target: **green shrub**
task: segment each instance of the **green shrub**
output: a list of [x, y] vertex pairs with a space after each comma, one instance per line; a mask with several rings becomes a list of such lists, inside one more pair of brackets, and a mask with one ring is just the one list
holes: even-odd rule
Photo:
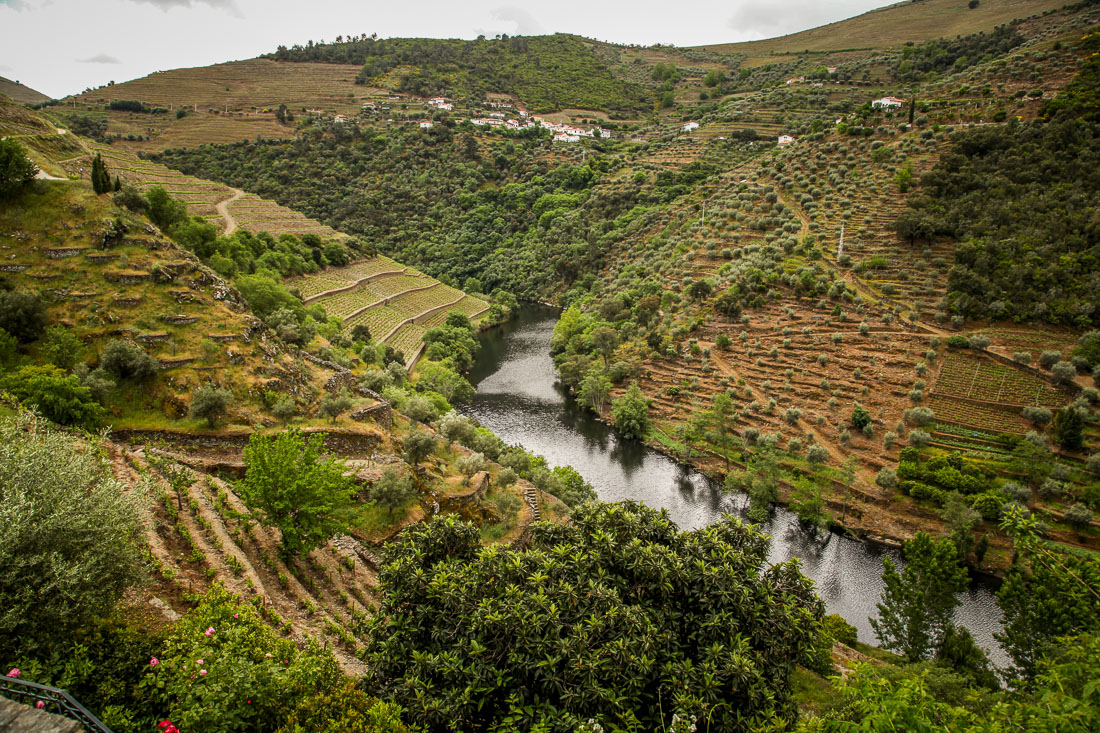
[[85, 386], [77, 376], [67, 374], [56, 366], [44, 365], [40, 366], [27, 366], [0, 378], [0, 385], [28, 407], [33, 406], [47, 418], [59, 424], [78, 426], [90, 430], [98, 427], [105, 414], [101, 406], [97, 404], [89, 388]]
[[288, 712], [310, 696], [334, 693], [345, 680], [332, 655], [312, 642], [300, 651], [293, 640], [278, 638], [252, 605], [243, 602], [219, 585], [215, 585], [196, 608], [179, 620], [169, 634], [155, 665], [150, 665], [141, 686], [168, 719], [182, 731], [245, 731], [274, 730], [286, 721]]
[[144, 381], [152, 377], [158, 369], [158, 362], [133, 341], [113, 340], [105, 347], [100, 360], [100, 367], [106, 372], [118, 380]]
[[206, 420], [210, 428], [216, 428], [218, 423], [228, 413], [228, 408], [232, 401], [232, 394], [227, 390], [211, 384], [206, 384], [199, 387], [194, 391], [189, 411], [189, 417]]
[[386, 703], [365, 694], [350, 681], [342, 687], [333, 691], [314, 695], [299, 702], [285, 723], [275, 733], [408, 733], [410, 729], [401, 721], [402, 707], [390, 703]]
[[0, 290], [0, 328], [16, 338], [22, 344], [32, 342], [40, 336], [45, 325], [45, 303], [41, 297], [35, 294], [25, 292]]
[[27, 157], [24, 148], [11, 136], [0, 139], [0, 200], [12, 197], [32, 181], [38, 172], [38, 167]]
[[141, 500], [140, 486], [126, 487], [116, 480], [99, 454], [66, 435], [52, 430], [25, 412], [13, 417], [0, 418], [0, 599], [0, 652], [55, 647], [68, 643], [70, 631], [85, 626], [93, 616], [107, 614], [125, 590], [141, 578], [140, 530], [136, 505]]

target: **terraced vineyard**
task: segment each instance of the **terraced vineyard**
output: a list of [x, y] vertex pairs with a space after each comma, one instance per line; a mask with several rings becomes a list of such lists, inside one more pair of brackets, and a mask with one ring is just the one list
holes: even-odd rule
[[[112, 146], [92, 145], [92, 152], [102, 156], [112, 175], [117, 175], [125, 182], [146, 190], [154, 186], [163, 186], [168, 193], [184, 202], [190, 215], [203, 217], [215, 223], [225, 223], [215, 206], [233, 198], [238, 191], [225, 185], [187, 175], [155, 162], [141, 159], [137, 155]], [[315, 233], [324, 237], [337, 238], [342, 236], [333, 229], [292, 210], [250, 194], [245, 194], [238, 199], [230, 202], [227, 207], [237, 226], [253, 233], [265, 230], [275, 236], [285, 233]], [[87, 178], [91, 168], [91, 154], [65, 160], [64, 165], [68, 173]]]
[[1065, 405], [1069, 400], [1067, 395], [1048, 382], [1024, 371], [1000, 364], [990, 359], [956, 352], [946, 354], [933, 393], [942, 397], [953, 397], [1011, 406], [1038, 406], [1056, 409]]
[[1024, 434], [1031, 428], [1030, 424], [1015, 410], [995, 405], [975, 403], [933, 393], [929, 401], [929, 405], [935, 414], [937, 421], [945, 422], [997, 433]]
[[[87, 92], [67, 99], [60, 112], [105, 116], [109, 135], [140, 136], [145, 139], [121, 141], [128, 149], [152, 151], [214, 143], [225, 143], [248, 139], [292, 137], [296, 134], [294, 124], [282, 125], [275, 119], [274, 110], [284, 103], [290, 110], [315, 109], [328, 113], [357, 114], [360, 108], [376, 91], [353, 83], [360, 67], [352, 65], [313, 63], [282, 63], [264, 59], [252, 59], [201, 67], [158, 72], [142, 78]], [[106, 110], [110, 99], [135, 99], [151, 107], [189, 110], [190, 114], [179, 119], [173, 114], [146, 114]]]
[[349, 329], [361, 324], [367, 326], [372, 336], [402, 352], [411, 362], [420, 345], [423, 334], [430, 328], [442, 324], [449, 312], [456, 311], [474, 318], [488, 311], [488, 303], [433, 279], [402, 267], [388, 258], [376, 257], [341, 268], [331, 268], [315, 274], [289, 280], [287, 284], [298, 290], [309, 303], [322, 305], [328, 314], [342, 318]]
[[407, 268], [384, 256], [378, 256], [336, 269], [328, 269], [306, 277], [289, 280], [287, 285], [296, 289], [308, 303], [325, 293], [344, 288], [349, 288], [366, 280], [391, 274], [398, 274], [406, 272]]
[[228, 204], [228, 209], [240, 228], [255, 233], [262, 231], [299, 234], [308, 233], [315, 233], [325, 237], [334, 237], [338, 235], [332, 228], [306, 217], [300, 213], [282, 206], [273, 201], [264, 199], [252, 194], [246, 194], [240, 198]]
[[319, 298], [312, 302], [322, 304], [328, 313], [344, 319], [351, 317], [359, 311], [375, 304], [381, 304], [388, 299], [417, 288], [432, 287], [438, 283], [430, 278], [411, 275], [395, 275], [378, 278], [348, 290]]
[[1022, 325], [1010, 327], [1000, 325], [992, 329], [983, 329], [974, 333], [989, 337], [993, 345], [1000, 346], [1013, 353], [1028, 353], [1035, 359], [1042, 351], [1057, 350], [1065, 356], [1069, 354], [1076, 344], [1078, 335], [1068, 329], [1061, 329], [1051, 326], [1028, 326]]

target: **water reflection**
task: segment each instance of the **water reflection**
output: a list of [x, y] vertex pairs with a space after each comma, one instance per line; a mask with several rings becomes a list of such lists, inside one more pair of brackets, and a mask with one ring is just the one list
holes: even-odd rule
[[[515, 321], [481, 335], [482, 351], [470, 377], [478, 390], [471, 404], [463, 407], [463, 413], [476, 418], [508, 443], [518, 444], [545, 457], [552, 466], [569, 465], [579, 471], [605, 501], [635, 499], [657, 508], [664, 508], [683, 530], [695, 529], [719, 520], [724, 513], [744, 516], [748, 503], [745, 495], [727, 495], [703, 475], [686, 468], [637, 441], [622, 438], [571, 399], [557, 381], [548, 345], [558, 313], [550, 308], [532, 307], [524, 309]], [[874, 615], [882, 589], [882, 556], [888, 553], [897, 561], [897, 553], [874, 548], [827, 532], [812, 532], [803, 528], [792, 513], [778, 509], [763, 528], [773, 539], [768, 558], [773, 564], [799, 558], [804, 573], [813, 580], [829, 612], [840, 614], [857, 627], [861, 641], [875, 640], [867, 617]], [[1000, 628], [1000, 613], [990, 588], [978, 585], [965, 594], [955, 620], [969, 628], [979, 643], [993, 652], [994, 660], [1001, 664], [1006, 659], [991, 635]]]

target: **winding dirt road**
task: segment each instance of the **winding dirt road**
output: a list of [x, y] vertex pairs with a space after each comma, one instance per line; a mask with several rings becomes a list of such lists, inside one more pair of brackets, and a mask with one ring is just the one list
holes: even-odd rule
[[233, 202], [241, 198], [245, 193], [239, 189], [232, 189], [233, 195], [215, 205], [215, 209], [225, 222], [225, 227], [224, 236], [229, 236], [238, 228], [235, 220], [228, 210], [228, 205]]

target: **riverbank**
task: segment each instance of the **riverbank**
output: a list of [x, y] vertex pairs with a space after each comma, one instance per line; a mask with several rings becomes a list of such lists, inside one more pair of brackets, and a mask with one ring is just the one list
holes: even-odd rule
[[[518, 444], [545, 458], [551, 466], [567, 465], [575, 468], [606, 502], [633, 499], [664, 510], [681, 529], [689, 531], [721, 520], [727, 514], [742, 515], [747, 507], [747, 496], [724, 493], [717, 479], [725, 465], [713, 457], [685, 462], [661, 446], [623, 438], [607, 423], [576, 403], [557, 381], [557, 373], [549, 352], [549, 341], [559, 311], [529, 306], [519, 309], [515, 319], [479, 335], [482, 350], [469, 377], [478, 390], [472, 402], [459, 409], [510, 444]], [[875, 640], [869, 619], [877, 614], [876, 604], [882, 592], [882, 558], [887, 556], [901, 563], [896, 544], [867, 531], [850, 515], [864, 508], [851, 500], [845, 531], [816, 532], [806, 528], [786, 507], [786, 495], [761, 529], [773, 538], [768, 560], [772, 564], [798, 559], [805, 574], [814, 581], [829, 612], [841, 615], [856, 626], [862, 641]], [[1001, 628], [992, 585], [981, 578], [964, 596], [956, 621], [970, 629], [980, 643], [999, 659], [1002, 654], [992, 635]], [[839, 518], [844, 507], [832, 504]]]

